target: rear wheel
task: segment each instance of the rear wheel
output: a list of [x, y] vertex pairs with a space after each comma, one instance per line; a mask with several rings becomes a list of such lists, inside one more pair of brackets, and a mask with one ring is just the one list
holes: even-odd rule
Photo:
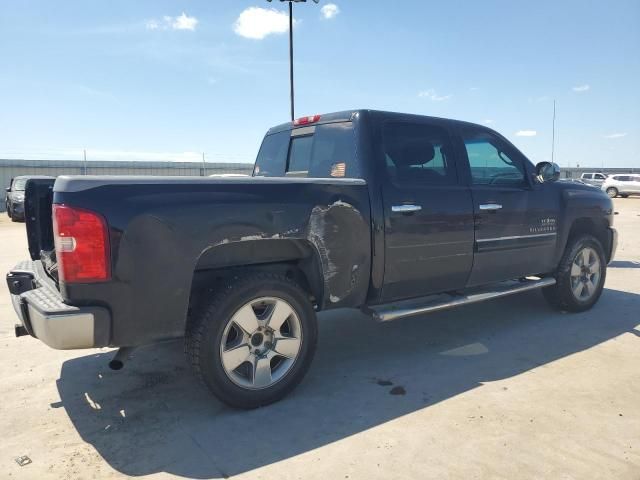
[[185, 350], [196, 374], [218, 398], [230, 406], [238, 408], [254, 408], [272, 403], [282, 398], [300, 382], [308, 369], [314, 355], [317, 339], [317, 329], [315, 312], [305, 291], [298, 285], [284, 276], [275, 274], [257, 273], [234, 279], [226, 288], [215, 295], [192, 321], [186, 335]]
[[557, 281], [555, 285], [543, 289], [543, 293], [548, 302], [553, 306], [560, 309], [575, 312], [580, 312], [590, 309], [598, 300], [602, 292], [606, 276], [606, 259], [601, 243], [594, 237], [586, 234], [577, 236], [570, 240], [555, 275]]
[[606, 190], [607, 195], [611, 198], [614, 198], [618, 196], [618, 192], [617, 188], [613, 187], [608, 187]]

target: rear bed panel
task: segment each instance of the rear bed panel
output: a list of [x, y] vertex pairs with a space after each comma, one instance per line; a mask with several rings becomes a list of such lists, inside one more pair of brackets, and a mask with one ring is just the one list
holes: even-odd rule
[[132, 346], [183, 335], [193, 274], [200, 256], [214, 248], [241, 242], [255, 242], [257, 251], [278, 240], [299, 242], [314, 246], [325, 270], [325, 290], [324, 307], [348, 307], [362, 305], [369, 288], [371, 252], [369, 194], [364, 180], [336, 179], [249, 178], [245, 179], [181, 178], [116, 178], [69, 177], [57, 180], [53, 201], [91, 210], [107, 218], [110, 230], [112, 281], [104, 283], [60, 285], [63, 297], [75, 305], [101, 305], [110, 307], [113, 321], [112, 344], [119, 346]]

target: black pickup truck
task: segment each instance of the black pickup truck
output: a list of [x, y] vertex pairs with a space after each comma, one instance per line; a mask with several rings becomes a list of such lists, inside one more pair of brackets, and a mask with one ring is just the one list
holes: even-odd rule
[[591, 308], [602, 293], [607, 265], [614, 255], [617, 241], [611, 200], [603, 192], [585, 185], [560, 181], [558, 166], [545, 162], [535, 166], [504, 137], [486, 127], [459, 121], [378, 111], [360, 110], [307, 117], [272, 128], [264, 138], [251, 178], [119, 177], [72, 176], [29, 181], [26, 194], [27, 232], [31, 259], [16, 266], [8, 275], [8, 284], [19, 320], [16, 335], [30, 334], [54, 348], [122, 347], [111, 364], [118, 369], [132, 347], [184, 336], [186, 354], [197, 375], [221, 400], [235, 407], [252, 408], [278, 400], [300, 382], [313, 358], [317, 338], [316, 311], [345, 307], [361, 309], [382, 322], [539, 288], [552, 305], [574, 313]]

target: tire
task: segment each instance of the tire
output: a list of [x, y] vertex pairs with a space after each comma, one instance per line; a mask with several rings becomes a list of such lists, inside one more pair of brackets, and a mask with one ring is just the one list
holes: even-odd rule
[[251, 409], [270, 404], [281, 399], [297, 386], [305, 375], [313, 359], [317, 342], [317, 324], [315, 312], [307, 294], [297, 283], [280, 274], [262, 273], [253, 273], [235, 278], [203, 305], [190, 320], [185, 337], [185, 353], [197, 376], [219, 400], [234, 408]]
[[543, 293], [547, 301], [553, 306], [561, 310], [573, 312], [580, 312], [588, 310], [597, 302], [602, 292], [606, 278], [606, 259], [602, 245], [593, 235], [583, 234], [570, 239], [554, 276], [558, 282], [554, 285], [543, 289]]
[[609, 187], [606, 189], [606, 193], [610, 198], [614, 198], [618, 196], [618, 192], [617, 188], [613, 187]]

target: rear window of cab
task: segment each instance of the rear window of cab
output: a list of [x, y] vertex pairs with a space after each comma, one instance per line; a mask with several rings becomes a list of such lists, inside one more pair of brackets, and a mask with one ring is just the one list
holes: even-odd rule
[[357, 160], [355, 144], [355, 136], [352, 122], [338, 122], [306, 127], [274, 133], [266, 136], [260, 149], [253, 172], [253, 176], [280, 177], [327, 178], [361, 178], [361, 173]]

